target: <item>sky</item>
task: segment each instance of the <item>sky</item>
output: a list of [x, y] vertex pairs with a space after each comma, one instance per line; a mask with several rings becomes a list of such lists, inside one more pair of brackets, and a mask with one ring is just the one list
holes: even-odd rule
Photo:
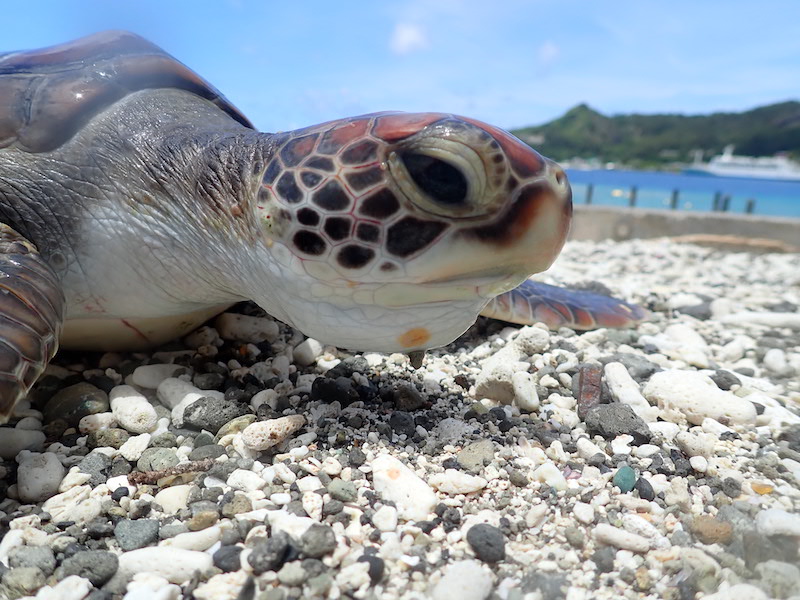
[[3, 4], [1, 51], [35, 48], [55, 44], [105, 29], [127, 29], [151, 40], [207, 79], [264, 131], [289, 130], [341, 117], [383, 110], [436, 111], [468, 115], [508, 129], [547, 122], [582, 102], [605, 114], [669, 112], [691, 114], [741, 110], [800, 97], [800, 0], [659, 0], [327, 0], [262, 1], [248, 0], [126, 0], [7, 0]]

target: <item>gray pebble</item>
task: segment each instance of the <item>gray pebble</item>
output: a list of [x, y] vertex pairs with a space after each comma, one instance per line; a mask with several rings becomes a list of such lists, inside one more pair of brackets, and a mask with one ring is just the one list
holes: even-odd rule
[[397, 383], [394, 389], [394, 401], [397, 409], [404, 411], [413, 411], [422, 408], [427, 402], [425, 396], [417, 390], [417, 388], [410, 382], [402, 381]]
[[106, 482], [107, 478], [106, 474], [112, 463], [111, 459], [107, 456], [99, 452], [92, 452], [83, 458], [78, 464], [78, 469], [82, 472], [92, 476], [88, 484], [94, 487]]
[[137, 462], [137, 468], [141, 471], [154, 471], [166, 469], [175, 466], [180, 462], [176, 452], [174, 448], [146, 448]]
[[616, 554], [616, 549], [610, 546], [602, 546], [595, 551], [592, 556], [591, 559], [595, 564], [599, 572], [606, 573], [613, 571], [614, 567], [614, 562]]
[[159, 537], [159, 521], [152, 519], [140, 519], [136, 520], [126, 519], [122, 519], [116, 525], [114, 529], [114, 535], [122, 550], [127, 551], [138, 549], [155, 543]]
[[495, 453], [494, 443], [490, 440], [484, 439], [472, 443], [466, 446], [458, 453], [457, 458], [458, 464], [465, 470], [472, 473], [477, 473], [481, 471], [485, 465], [489, 464], [493, 461]]
[[247, 405], [232, 401], [215, 398], [203, 397], [187, 406], [184, 411], [183, 420], [186, 427], [217, 433], [221, 427], [230, 421], [249, 412]]
[[225, 447], [215, 444], [208, 444], [193, 448], [188, 456], [189, 460], [195, 461], [202, 460], [209, 458], [216, 458], [225, 454]]
[[283, 564], [289, 550], [289, 535], [283, 532], [281, 532], [265, 540], [263, 539], [257, 541], [253, 546], [251, 553], [247, 557], [248, 562], [252, 568], [255, 575], [259, 575], [267, 571], [274, 571], [280, 568]]
[[177, 444], [177, 437], [174, 433], [170, 432], [164, 432], [152, 438], [149, 445], [154, 448], [158, 447], [165, 448], [174, 448]]
[[319, 558], [333, 551], [336, 547], [336, 538], [333, 529], [328, 525], [315, 523], [310, 526], [300, 538], [300, 548], [305, 555], [314, 558]]
[[230, 572], [237, 571], [241, 568], [240, 555], [244, 547], [233, 545], [227, 545], [219, 548], [213, 555], [213, 564], [224, 572]]
[[326, 488], [331, 497], [342, 502], [354, 502], [357, 498], [357, 490], [355, 485], [350, 481], [345, 481], [335, 477]]
[[741, 380], [729, 371], [720, 369], [713, 373], [710, 377], [712, 379], [719, 389], [727, 391], [731, 389], [735, 385], [741, 385]]
[[566, 597], [567, 579], [565, 575], [561, 574], [557, 574], [545, 573], [532, 568], [523, 577], [520, 583], [520, 587], [525, 594], [532, 593], [539, 591], [541, 600], [562, 600]]
[[662, 370], [661, 367], [642, 356], [630, 353], [616, 353], [609, 356], [601, 358], [600, 361], [604, 365], [610, 362], [619, 362], [623, 364], [632, 378], [638, 381], [644, 381], [648, 379], [655, 373]]
[[598, 433], [609, 440], [623, 434], [630, 434], [638, 445], [648, 442], [652, 438], [652, 433], [647, 425], [633, 410], [630, 406], [619, 403], [599, 404], [591, 409], [586, 414], [585, 422], [589, 431], [593, 433]]
[[304, 583], [308, 575], [300, 563], [295, 561], [284, 564], [282, 568], [277, 572], [278, 580], [285, 585], [292, 587], [299, 587]]
[[15, 600], [22, 597], [35, 595], [36, 591], [45, 584], [45, 576], [39, 568], [28, 566], [26, 567], [18, 567], [10, 569], [4, 573], [0, 587], [0, 598], [5, 597], [9, 600]]
[[176, 520], [177, 521], [160, 526], [159, 531], [159, 539], [167, 539], [189, 531], [188, 528], [184, 522]]
[[88, 579], [96, 587], [102, 587], [118, 570], [118, 559], [116, 555], [108, 551], [94, 550], [88, 550], [79, 552], [65, 559], [56, 571], [56, 577], [59, 581], [73, 574]]
[[34, 566], [41, 570], [47, 578], [54, 572], [56, 565], [56, 560], [53, 550], [47, 546], [19, 546], [10, 550], [8, 558], [10, 567], [13, 568], [29, 566]]

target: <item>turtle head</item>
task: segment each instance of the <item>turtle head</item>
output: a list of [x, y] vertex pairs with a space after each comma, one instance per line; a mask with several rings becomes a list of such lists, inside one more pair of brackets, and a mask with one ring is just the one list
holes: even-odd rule
[[332, 122], [276, 136], [276, 148], [261, 177], [255, 209], [273, 272], [278, 274], [282, 297], [265, 291], [263, 301], [255, 289], [252, 295], [265, 309], [318, 340], [351, 349], [406, 352], [447, 344], [467, 330], [489, 299], [520, 284], [533, 273], [549, 268], [566, 239], [571, 215], [571, 194], [564, 170], [506, 132], [474, 120], [446, 114], [381, 113]]

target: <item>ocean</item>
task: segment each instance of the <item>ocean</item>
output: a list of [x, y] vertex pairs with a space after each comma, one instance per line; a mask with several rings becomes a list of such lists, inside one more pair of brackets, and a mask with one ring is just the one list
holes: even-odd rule
[[757, 215], [800, 218], [800, 182], [787, 182], [752, 179], [718, 177], [644, 171], [610, 170], [580, 170], [568, 169], [567, 173], [573, 189], [573, 200], [576, 205], [586, 203], [588, 187], [592, 186], [592, 204], [622, 206], [628, 206], [632, 187], [636, 187], [636, 207], [670, 209], [673, 190], [678, 190], [677, 210], [712, 211], [715, 197], [729, 196], [728, 211], [734, 213], [745, 213], [748, 200], [753, 200], [753, 214]]

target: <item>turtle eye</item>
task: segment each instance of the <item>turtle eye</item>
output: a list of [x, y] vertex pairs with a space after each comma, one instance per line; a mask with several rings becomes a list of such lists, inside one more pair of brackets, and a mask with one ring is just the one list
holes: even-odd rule
[[460, 169], [445, 161], [428, 155], [415, 152], [401, 152], [400, 158], [414, 182], [432, 200], [440, 204], [453, 207], [463, 206], [467, 202], [468, 184], [467, 179]]

